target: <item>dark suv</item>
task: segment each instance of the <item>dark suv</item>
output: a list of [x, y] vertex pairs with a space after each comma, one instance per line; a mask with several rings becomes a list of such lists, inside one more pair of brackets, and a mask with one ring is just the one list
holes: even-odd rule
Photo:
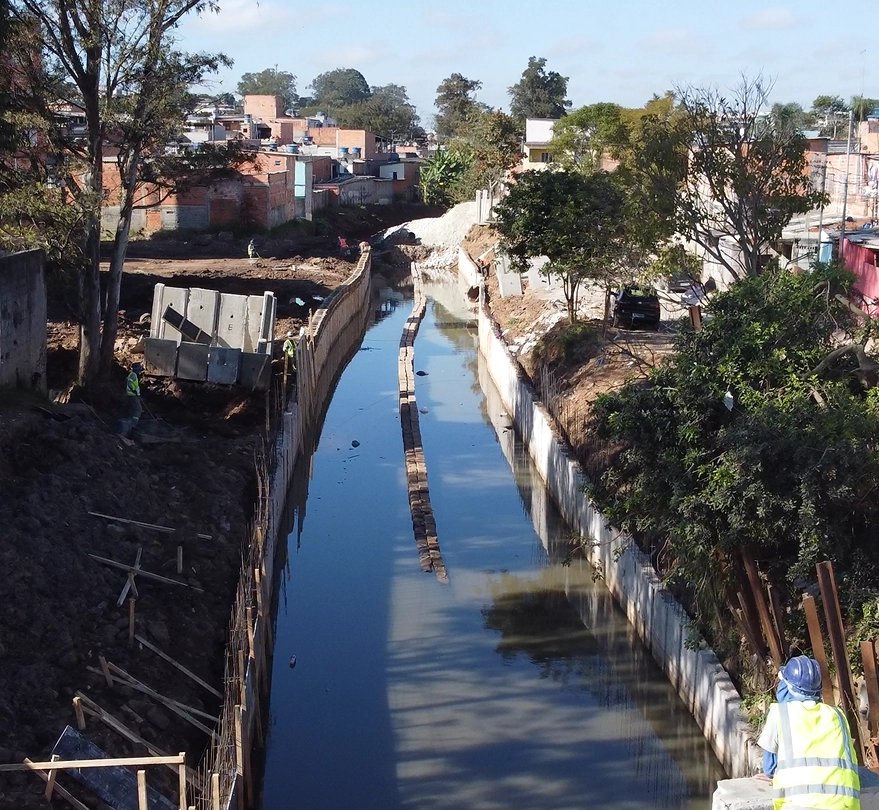
[[628, 286], [617, 294], [613, 312], [613, 327], [625, 326], [632, 329], [640, 326], [654, 330], [658, 329], [660, 321], [660, 304], [659, 299], [654, 290], [646, 287]]

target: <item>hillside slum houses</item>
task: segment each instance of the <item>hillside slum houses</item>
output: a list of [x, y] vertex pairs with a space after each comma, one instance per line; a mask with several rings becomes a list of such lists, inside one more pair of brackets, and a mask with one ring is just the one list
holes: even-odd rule
[[[393, 144], [386, 138], [365, 130], [342, 129], [327, 116], [300, 117], [285, 109], [281, 99], [273, 96], [245, 95], [243, 113], [208, 107], [189, 116], [180, 140], [188, 148], [199, 148], [199, 144], [223, 144], [234, 140], [253, 156], [244, 164], [225, 174], [225, 178], [172, 195], [159, 186], [143, 184], [132, 217], [132, 232], [150, 234], [160, 230], [221, 228], [246, 223], [266, 230], [298, 218], [310, 220], [316, 211], [335, 205], [387, 204], [417, 199], [423, 153], [418, 147]], [[105, 204], [101, 226], [105, 232], [114, 232], [118, 220], [121, 182], [114, 154], [105, 156], [104, 177]]]

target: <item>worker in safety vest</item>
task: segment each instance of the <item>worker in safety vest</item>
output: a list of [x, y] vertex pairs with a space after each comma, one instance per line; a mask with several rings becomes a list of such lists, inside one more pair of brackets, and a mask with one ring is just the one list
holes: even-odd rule
[[860, 784], [857, 760], [848, 723], [841, 709], [821, 703], [821, 674], [817, 661], [807, 656], [798, 656], [791, 659], [779, 672], [779, 682], [776, 692], [778, 702], [771, 705], [758, 745], [763, 749], [763, 764], [766, 775], [773, 778], [775, 810], [798, 810], [802, 808], [817, 808], [821, 810], [860, 810]]
[[143, 408], [141, 398], [140, 380], [139, 375], [143, 372], [143, 367], [141, 363], [137, 362], [132, 365], [132, 369], [126, 380], [126, 394], [127, 414], [129, 419], [128, 432], [135, 428], [142, 414]]
[[285, 366], [289, 366], [292, 370], [296, 371], [295, 361], [297, 344], [294, 340], [294, 334], [291, 330], [286, 333], [286, 338], [283, 344], [282, 349], [285, 361]]
[[255, 244], [255, 240], [251, 239], [248, 244], [247, 249], [248, 258], [250, 264], [254, 264], [258, 256]]

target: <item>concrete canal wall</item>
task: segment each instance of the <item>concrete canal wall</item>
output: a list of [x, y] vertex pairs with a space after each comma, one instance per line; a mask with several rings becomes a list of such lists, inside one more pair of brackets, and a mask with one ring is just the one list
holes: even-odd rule
[[489, 314], [481, 306], [478, 315], [480, 351], [510, 416], [528, 448], [536, 468], [568, 524], [588, 541], [589, 561], [602, 572], [605, 583], [703, 731], [727, 773], [734, 777], [745, 777], [760, 770], [760, 754], [741, 709], [740, 696], [712, 649], [690, 649], [689, 621], [684, 609], [662, 585], [648, 559], [628, 537], [609, 525], [605, 517], [588, 502], [580, 489], [586, 478], [552, 427], [552, 420], [499, 335]]

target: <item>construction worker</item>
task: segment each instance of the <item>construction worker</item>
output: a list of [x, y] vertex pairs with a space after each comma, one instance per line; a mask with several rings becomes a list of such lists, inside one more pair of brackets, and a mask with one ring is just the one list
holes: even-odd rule
[[248, 244], [247, 250], [249, 262], [250, 264], [254, 264], [258, 256], [255, 245], [255, 241], [252, 237]]
[[142, 414], [143, 408], [141, 397], [140, 380], [140, 375], [143, 371], [143, 367], [141, 363], [135, 362], [126, 380], [126, 399], [128, 418], [129, 420], [126, 435], [132, 431], [137, 425]]
[[766, 776], [773, 778], [775, 810], [792, 810], [796, 808], [817, 808], [821, 810], [860, 810], [860, 785], [857, 760], [848, 723], [840, 708], [821, 703], [822, 678], [819, 666], [813, 658], [802, 655], [793, 658], [780, 670], [776, 704], [772, 704], [757, 744], [763, 749], [763, 765]]
[[286, 333], [286, 338], [283, 344], [282, 349], [285, 361], [285, 370], [288, 366], [294, 371], [296, 370], [295, 361], [297, 344], [294, 340], [294, 334], [291, 330]]

